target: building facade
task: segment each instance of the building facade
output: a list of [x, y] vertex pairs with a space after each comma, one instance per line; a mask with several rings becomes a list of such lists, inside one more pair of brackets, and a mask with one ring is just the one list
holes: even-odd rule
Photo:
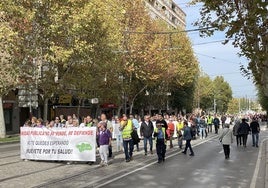
[[185, 29], [186, 27], [186, 15], [180, 7], [172, 0], [145, 0], [145, 4], [148, 9], [150, 14], [153, 19], [161, 19], [167, 23], [170, 26], [174, 28], [180, 28]]

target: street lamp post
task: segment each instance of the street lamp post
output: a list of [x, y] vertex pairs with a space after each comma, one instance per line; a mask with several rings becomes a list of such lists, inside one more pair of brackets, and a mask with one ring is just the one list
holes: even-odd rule
[[217, 106], [215, 97], [214, 99], [214, 113], [218, 113], [216, 111], [216, 106]]
[[169, 110], [169, 96], [171, 96], [171, 92], [168, 92], [166, 93], [167, 97], [167, 110]]
[[123, 110], [124, 114], [127, 114], [126, 99], [126, 95], [124, 87], [124, 82], [123, 84], [124, 78], [124, 76], [123, 75], [119, 75], [119, 80], [121, 83], [122, 94], [123, 102]]

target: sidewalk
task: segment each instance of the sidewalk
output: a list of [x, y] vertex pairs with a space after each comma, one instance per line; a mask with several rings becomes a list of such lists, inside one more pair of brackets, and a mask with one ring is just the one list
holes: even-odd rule
[[6, 141], [0, 140], [0, 145], [9, 144], [15, 143], [19, 143], [20, 142], [19, 138], [18, 140], [14, 140], [11, 138], [19, 137], [20, 134], [9, 134], [11, 135], [6, 135], [6, 138], [4, 140]]

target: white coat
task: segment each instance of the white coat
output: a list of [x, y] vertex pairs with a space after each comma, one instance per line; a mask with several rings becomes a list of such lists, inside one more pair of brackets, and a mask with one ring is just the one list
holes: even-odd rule
[[223, 128], [219, 135], [219, 139], [223, 141], [220, 142], [224, 145], [231, 145], [229, 144], [233, 143], [233, 134], [232, 130], [228, 128], [224, 128], [224, 130]]

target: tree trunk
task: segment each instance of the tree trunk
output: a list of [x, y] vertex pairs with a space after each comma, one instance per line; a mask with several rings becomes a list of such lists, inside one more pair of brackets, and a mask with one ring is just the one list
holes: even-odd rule
[[117, 116], [120, 117], [121, 117], [121, 114], [122, 106], [120, 105], [117, 111]]
[[5, 138], [6, 136], [6, 130], [4, 117], [3, 106], [2, 96], [0, 96], [0, 138]]
[[83, 99], [79, 99], [79, 104], [77, 108], [77, 112], [76, 115], [79, 120], [81, 108]]
[[129, 115], [130, 114], [132, 114], [134, 104], [134, 100], [132, 100], [130, 107]]
[[[43, 116], [43, 120], [46, 121], [48, 120], [48, 98], [45, 98], [44, 101], [44, 107], [43, 111], [44, 109]], [[50, 118], [52, 118], [51, 116]]]
[[264, 95], [267, 97], [268, 97], [268, 73], [267, 75], [268, 68], [268, 61], [266, 61], [266, 65], [267, 65], [266, 67], [265, 65], [261, 75], [261, 83]]

